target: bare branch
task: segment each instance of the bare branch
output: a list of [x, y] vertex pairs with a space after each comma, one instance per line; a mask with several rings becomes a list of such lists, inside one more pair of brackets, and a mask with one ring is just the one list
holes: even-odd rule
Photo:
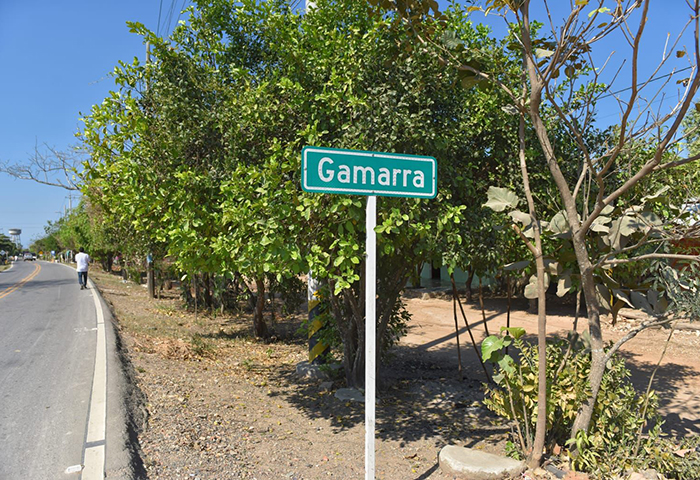
[[519, 236], [530, 252], [536, 257], [541, 256], [541, 255], [538, 251], [535, 246], [524, 234], [518, 225], [513, 223], [511, 226], [513, 229]]
[[0, 161], [0, 171], [21, 180], [30, 180], [41, 184], [63, 188], [67, 190], [75, 191], [80, 189], [76, 179], [80, 167], [84, 160], [80, 151], [76, 148], [66, 151], [60, 151], [44, 143], [43, 150], [35, 145], [35, 150], [26, 163], [13, 163], [6, 161]]
[[670, 317], [660, 317], [647, 321], [643, 322], [635, 328], [628, 332], [616, 342], [613, 345], [608, 351], [605, 356], [606, 364], [613, 356], [625, 343], [634, 338], [638, 334], [644, 330], [650, 328], [664, 326], [670, 324], [674, 320]]
[[700, 154], [682, 159], [679, 159], [659, 165], [657, 165], [654, 169], [655, 172], [677, 167], [700, 160]]
[[612, 259], [602, 262], [606, 265], [616, 265], [627, 264], [642, 260], [663, 259], [670, 259], [692, 261], [700, 262], [700, 255], [665, 254], [661, 253], [652, 253], [626, 259]]

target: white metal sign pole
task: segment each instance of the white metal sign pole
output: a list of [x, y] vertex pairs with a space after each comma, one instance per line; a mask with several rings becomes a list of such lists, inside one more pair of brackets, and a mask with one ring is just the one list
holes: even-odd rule
[[375, 405], [376, 389], [375, 391], [376, 375], [376, 235], [375, 231], [376, 223], [376, 196], [368, 196], [366, 208], [366, 274], [365, 297], [366, 314], [365, 323], [365, 426], [366, 430], [365, 441], [365, 480], [374, 480], [375, 476]]

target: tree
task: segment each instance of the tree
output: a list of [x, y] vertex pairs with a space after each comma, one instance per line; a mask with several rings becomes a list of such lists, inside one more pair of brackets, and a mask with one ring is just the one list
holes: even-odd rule
[[7, 252], [7, 255], [10, 256], [16, 255], [20, 250], [16, 244], [12, 242], [10, 238], [3, 234], [0, 234], [0, 250]]
[[[469, 49], [445, 29], [446, 17], [437, 10], [437, 3], [419, 1], [395, 2], [397, 28], [408, 28], [420, 43], [434, 47], [438, 58], [458, 71], [473, 84], [490, 84], [508, 93], [513, 113], [520, 116], [520, 157], [528, 207], [527, 213], [517, 211], [518, 198], [501, 191], [491, 196], [489, 203], [510, 210], [514, 225], [530, 248], [538, 264], [536, 278], [531, 287], [540, 298], [539, 356], [544, 368], [546, 321], [543, 317], [544, 289], [549, 275], [543, 262], [545, 254], [539, 239], [545, 230], [565, 241], [565, 250], [572, 255], [586, 304], [591, 345], [590, 397], [582, 404], [571, 432], [572, 438], [589, 426], [606, 363], [620, 346], [638, 331], [607, 349], [602, 335], [600, 314], [613, 303], [653, 307], [659, 292], [615, 289], [615, 282], [606, 278], [605, 269], [654, 258], [696, 260], [698, 256], [667, 253], [649, 246], [658, 245], [674, 230], [649, 208], [659, 197], [634, 198], [631, 191], [646, 179], [666, 175], [673, 169], [696, 161], [699, 155], [677, 150], [683, 139], [681, 127], [684, 117], [691, 111], [700, 80], [698, 72], [698, 2], [688, 2], [689, 25], [696, 35], [689, 49], [679, 48], [680, 36], [665, 50], [659, 67], [644, 79], [640, 68], [641, 42], [648, 21], [649, 1], [617, 2], [607, 9], [606, 2], [578, 1], [562, 13], [550, 10], [548, 2], [541, 3], [542, 24], [533, 21], [530, 0], [515, 2], [491, 0], [475, 4], [467, 10], [499, 14], [511, 22], [512, 48], [522, 62], [522, 83], [517, 89], [500, 78], [501, 67], [492, 61], [492, 52]], [[525, 121], [532, 127], [555, 189], [560, 212], [546, 224], [527, 186], [531, 170], [524, 128]], [[615, 92], [603, 79], [606, 56], [596, 56], [601, 40], [619, 34], [619, 44], [629, 46], [629, 59], [612, 78], [629, 78], [629, 88]], [[660, 86], [652, 81], [661, 68], [673, 62], [688, 62], [691, 75], [681, 80], [678, 100], [664, 110], [652, 105], [650, 98], [659, 98], [670, 77]], [[618, 130], [603, 143], [590, 144], [589, 138], [596, 123], [596, 107], [606, 95], [612, 96], [620, 106], [621, 120]], [[579, 161], [573, 166], [561, 155], [553, 123], [558, 123], [577, 149]], [[539, 440], [532, 449], [531, 464], [540, 462], [543, 432], [538, 432]], [[641, 328], [667, 323], [669, 319], [661, 317], [645, 324]], [[564, 274], [560, 280], [566, 290], [571, 284]], [[641, 152], [637, 147], [642, 140], [649, 147]], [[532, 233], [534, 242], [524, 234], [527, 229]], [[575, 165], [576, 176], [567, 175]], [[544, 394], [543, 377], [538, 386]], [[544, 408], [544, 399], [540, 397], [540, 407]], [[620, 175], [627, 168], [628, 175]]]
[[[286, 4], [220, 1], [195, 4], [187, 21], [168, 39], [159, 39], [138, 23], [131, 27], [151, 44], [151, 64], [121, 64], [114, 70], [118, 89], [86, 116], [82, 137], [92, 156], [84, 169], [85, 193], [108, 221], [132, 228], [148, 242], [160, 243], [185, 274], [244, 276], [257, 286], [257, 305], [254, 323], [257, 335], [265, 336], [262, 309], [270, 278], [280, 281], [311, 269], [330, 283], [329, 300], [344, 338], [346, 376], [350, 385], [361, 384], [364, 358], [363, 253], [364, 207], [360, 198], [308, 194], [300, 190], [300, 150], [306, 144], [431, 155], [440, 158], [439, 177], [448, 179], [434, 202], [381, 199], [378, 233], [381, 255], [379, 278], [379, 348], [384, 352], [395, 338], [396, 320], [401, 318], [399, 295], [408, 278], [424, 261], [439, 258], [442, 246], [459, 241], [465, 203], [481, 212], [482, 208], [471, 200], [470, 192], [485, 191], [489, 170], [508, 161], [501, 126], [513, 120], [486, 94], [466, 89], [454, 90], [459, 75], [443, 71], [425, 50], [407, 54], [397, 47], [409, 37], [392, 32], [385, 18], [372, 15], [366, 3], [354, 1], [325, 2], [303, 17], [291, 11]], [[462, 29], [476, 43], [485, 42], [485, 33], [465, 24]], [[478, 141], [468, 141], [461, 131], [479, 127]], [[459, 163], [469, 165], [469, 172], [455, 176]]]

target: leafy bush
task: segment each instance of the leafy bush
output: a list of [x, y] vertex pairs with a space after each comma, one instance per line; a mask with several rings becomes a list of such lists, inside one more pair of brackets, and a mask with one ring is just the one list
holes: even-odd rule
[[[653, 468], [671, 478], [697, 478], [699, 455], [693, 448], [683, 457], [674, 454], [680, 447], [674, 448], [672, 441], [662, 438], [661, 419], [657, 412], [658, 402], [656, 394], [652, 391], [649, 396], [638, 394], [629, 381], [630, 372], [625, 366], [623, 359], [616, 355], [609, 362], [601, 386], [589, 431], [580, 431], [574, 441], [569, 440], [570, 431], [579, 408], [589, 395], [588, 375], [590, 370], [590, 351], [586, 339], [576, 336], [566, 341], [550, 342], [547, 347], [547, 401], [546, 450], [551, 453], [556, 446], [570, 449], [572, 467], [605, 478], [629, 469]], [[483, 359], [495, 364], [494, 387], [486, 387], [487, 396], [485, 403], [490, 410], [515, 422], [515, 437], [523, 455], [531, 452], [537, 416], [538, 354], [536, 346], [523, 341], [524, 330], [520, 328], [502, 329], [500, 336], [489, 336], [482, 344]], [[518, 361], [504, 352], [508, 346], [514, 347]]]
[[140, 284], [142, 279], [142, 271], [139, 267], [131, 266], [126, 266], [122, 268], [124, 268], [126, 272], [126, 275], [125, 279], [131, 281], [135, 283]]
[[645, 435], [637, 437], [633, 434], [625, 436], [620, 444], [609, 444], [601, 443], [600, 436], [582, 431], [577, 435], [576, 443], [579, 447], [579, 455], [572, 459], [572, 466], [577, 469], [587, 471], [593, 478], [608, 479], [629, 470], [638, 471], [653, 469], [662, 474], [665, 478], [687, 480], [697, 480], [700, 473], [700, 437], [696, 436], [678, 440], [665, 438], [659, 421]]

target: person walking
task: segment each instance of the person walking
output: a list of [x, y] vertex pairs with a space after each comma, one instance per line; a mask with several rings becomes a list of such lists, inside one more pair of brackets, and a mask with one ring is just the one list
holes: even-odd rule
[[87, 288], [88, 270], [90, 258], [84, 251], [84, 247], [79, 247], [79, 253], [75, 255], [76, 266], [76, 270], [78, 274], [78, 278], [81, 290]]

